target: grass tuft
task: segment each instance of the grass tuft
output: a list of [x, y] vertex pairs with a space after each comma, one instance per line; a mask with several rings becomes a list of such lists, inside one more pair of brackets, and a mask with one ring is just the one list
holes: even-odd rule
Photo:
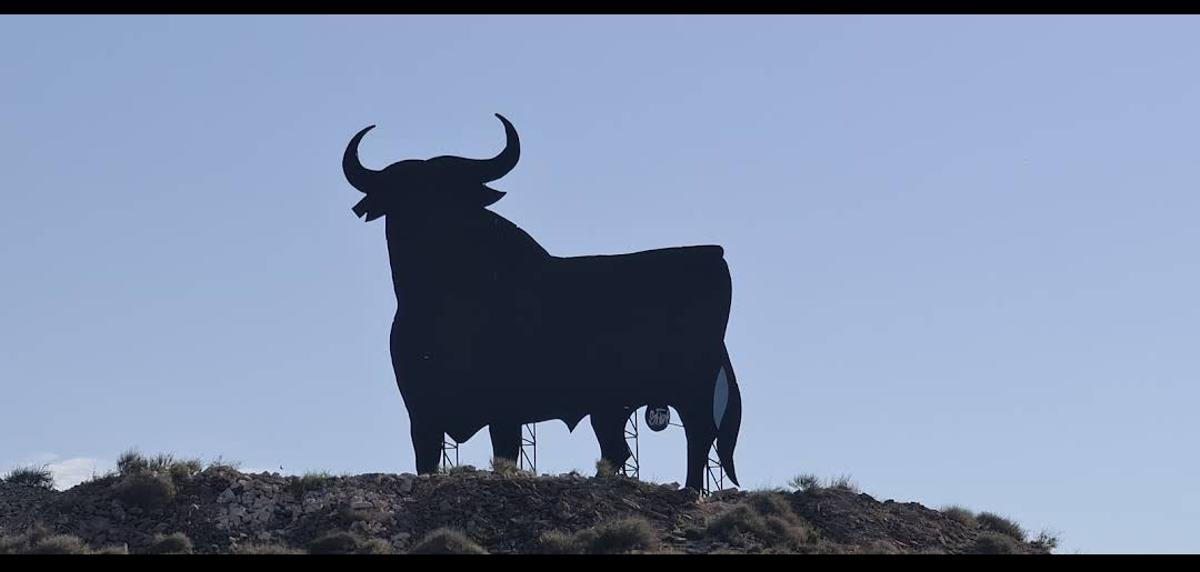
[[85, 543], [77, 537], [71, 535], [59, 534], [44, 538], [33, 544], [25, 553], [28, 554], [89, 554], [92, 552]]
[[595, 463], [596, 472], [595, 476], [598, 478], [610, 477], [618, 475], [618, 468], [611, 462], [607, 459], [601, 458]]
[[602, 522], [590, 528], [571, 534], [560, 531], [552, 531], [545, 533], [539, 538], [540, 552], [547, 554], [622, 554], [634, 552], [651, 552], [659, 549], [659, 534], [650, 522], [640, 517], [627, 517]]
[[144, 510], [155, 510], [165, 507], [173, 501], [176, 495], [176, 488], [169, 474], [164, 474], [149, 472], [127, 474], [114, 486], [115, 497], [124, 504], [140, 508]]
[[336, 480], [336, 477], [326, 471], [316, 472], [309, 471], [298, 477], [288, 477], [287, 489], [292, 493], [296, 495], [302, 495], [308, 491], [319, 490], [325, 487]]
[[819, 541], [819, 537], [812, 525], [795, 513], [786, 494], [767, 491], [758, 491], [750, 494], [747, 498], [708, 522], [703, 535], [717, 538], [734, 545], [745, 544], [746, 535], [764, 544], [767, 549], [777, 551], [792, 551], [813, 545]]
[[1019, 546], [1016, 540], [1009, 535], [992, 531], [985, 531], [980, 534], [968, 550], [969, 553], [976, 554], [1014, 554], [1020, 552]]
[[628, 517], [603, 522], [576, 535], [576, 542], [589, 554], [623, 554], [633, 552], [646, 552], [657, 548], [659, 540], [657, 531], [649, 521], [639, 517]]
[[409, 554], [487, 554], [485, 550], [463, 533], [449, 528], [438, 528], [427, 535], [409, 550]]
[[971, 529], [977, 528], [979, 524], [973, 511], [964, 507], [956, 505], [949, 505], [941, 508], [940, 512], [947, 517], [958, 522]]
[[303, 550], [277, 543], [272, 543], [260, 544], [250, 543], [238, 545], [234, 550], [234, 554], [254, 555], [273, 554], [296, 555], [306, 554]]
[[91, 548], [81, 539], [73, 535], [63, 534], [56, 534], [40, 525], [34, 525], [21, 534], [13, 535], [0, 535], [0, 555], [33, 554], [128, 554], [127, 550], [123, 547], [108, 547], [97, 549]]
[[824, 482], [812, 473], [805, 473], [792, 478], [788, 483], [793, 491], [813, 492], [826, 489], [850, 491], [856, 493], [861, 492], [857, 484], [853, 481], [849, 475], [842, 475], [836, 478], [829, 479]]
[[1010, 519], [988, 512], [982, 512], [975, 517], [981, 528], [985, 530], [1006, 535], [1019, 542], [1024, 542], [1026, 538], [1026, 533], [1019, 525]]
[[156, 535], [146, 551], [151, 554], [191, 554], [193, 551], [193, 544], [190, 538], [185, 534], [181, 532], [177, 532], [169, 535]]
[[317, 538], [308, 545], [308, 550], [310, 554], [351, 554], [355, 552], [358, 547], [360, 541], [358, 537], [351, 533], [347, 532], [333, 532]]
[[494, 457], [491, 461], [491, 468], [493, 472], [499, 475], [507, 477], [513, 477], [533, 474], [528, 471], [521, 470], [516, 462], [510, 459], [501, 457]]
[[1042, 530], [1038, 535], [1031, 543], [1036, 549], [1049, 553], [1058, 547], [1060, 540], [1058, 535]]
[[54, 481], [53, 474], [45, 464], [41, 466], [33, 466], [14, 468], [3, 476], [0, 480], [7, 483], [46, 489], [52, 489], [54, 485]]

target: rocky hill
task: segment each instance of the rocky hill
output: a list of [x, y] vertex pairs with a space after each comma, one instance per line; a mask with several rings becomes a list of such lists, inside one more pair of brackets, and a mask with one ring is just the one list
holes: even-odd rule
[[225, 465], [202, 468], [196, 462], [123, 458], [120, 471], [59, 492], [35, 482], [16, 478], [0, 483], [0, 553], [57, 552], [123, 553], [174, 552], [217, 553], [604, 553], [608, 552], [705, 553], [1048, 553], [1055, 543], [1046, 535], [1029, 542], [1019, 527], [999, 517], [960, 510], [941, 512], [913, 503], [881, 502], [844, 484], [825, 487], [811, 480], [792, 491], [724, 491], [704, 499], [694, 490], [612, 476], [534, 476], [503, 466], [494, 471], [465, 468], [438, 475], [389, 474], [284, 476], [269, 473], [245, 474]]

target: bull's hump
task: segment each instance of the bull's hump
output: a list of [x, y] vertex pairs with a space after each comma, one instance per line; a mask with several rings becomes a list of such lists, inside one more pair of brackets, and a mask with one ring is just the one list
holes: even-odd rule
[[724, 257], [724, 249], [718, 245], [695, 245], [693, 246], [686, 246], [670, 247], [643, 251], [632, 253], [634, 255], [659, 256], [682, 256], [707, 259], [719, 259]]
[[677, 247], [673, 249], [668, 248], [663, 250], [682, 250], [692, 252], [698, 255], [710, 256], [719, 258], [724, 256], [724, 249], [719, 245], [698, 245], [694, 246], [689, 246]]
[[667, 252], [685, 253], [698, 255], [715, 256], [719, 257], [724, 255], [723, 247], [719, 245], [688, 245], [682, 246], [668, 247], [634, 252], [634, 254], [669, 253]]
[[582, 261], [590, 259], [611, 259], [615, 260], [626, 259], [635, 259], [682, 256], [709, 259], [721, 259], [724, 255], [723, 247], [716, 245], [691, 245], [685, 246], [670, 247], [617, 254], [606, 254], [565, 257], [564, 260], [575, 260]]

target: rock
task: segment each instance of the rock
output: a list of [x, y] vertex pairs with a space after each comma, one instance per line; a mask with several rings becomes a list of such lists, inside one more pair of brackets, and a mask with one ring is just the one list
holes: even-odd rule
[[224, 490], [217, 498], [217, 502], [222, 504], [229, 503], [236, 499], [237, 495], [230, 486]]
[[367, 501], [356, 501], [351, 503], [351, 510], [366, 510], [374, 508], [374, 503]]
[[734, 489], [726, 489], [719, 491], [713, 492], [708, 498], [709, 501], [718, 501], [731, 499], [743, 495], [741, 491]]
[[554, 506], [555, 515], [561, 518], [568, 518], [570, 515], [570, 505], [567, 504], [565, 500], [560, 499]]

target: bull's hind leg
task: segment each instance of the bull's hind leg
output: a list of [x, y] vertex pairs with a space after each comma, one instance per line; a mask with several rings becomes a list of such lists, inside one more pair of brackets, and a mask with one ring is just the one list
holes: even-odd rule
[[698, 490], [703, 490], [704, 475], [711, 449], [717, 438], [718, 427], [714, 414], [714, 378], [719, 376], [720, 365], [717, 361], [710, 367], [699, 367], [687, 378], [701, 381], [688, 389], [686, 393], [679, 395], [676, 402], [672, 404], [679, 413], [681, 422], [684, 428], [687, 445], [687, 465], [686, 486]]
[[704, 415], [702, 410], [697, 412], [695, 407], [677, 407], [680, 413], [681, 421], [684, 427], [687, 444], [687, 464], [686, 487], [703, 491], [704, 474], [709, 452], [716, 438], [716, 429], [711, 420], [711, 415]]
[[491, 438], [494, 458], [501, 458], [510, 460], [515, 463], [519, 462], [519, 456], [521, 445], [521, 424], [498, 423], [489, 425], [489, 433]]
[[601, 458], [609, 463], [612, 469], [620, 469], [632, 454], [625, 439], [624, 428], [629, 412], [626, 408], [618, 407], [610, 409], [594, 412], [590, 416], [592, 425], [601, 449]]

